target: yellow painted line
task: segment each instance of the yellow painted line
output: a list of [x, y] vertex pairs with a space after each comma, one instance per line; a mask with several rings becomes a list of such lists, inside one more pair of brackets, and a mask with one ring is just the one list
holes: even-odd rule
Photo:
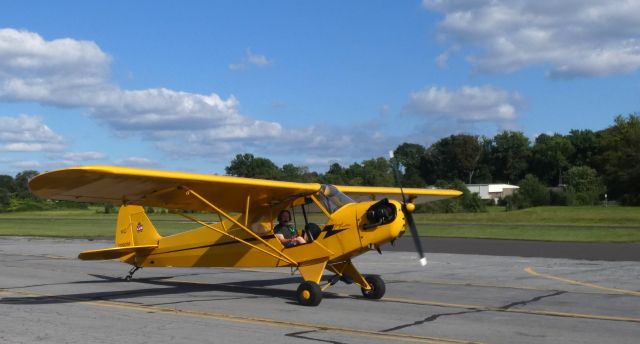
[[586, 314], [566, 312], [560, 312], [540, 310], [511, 309], [505, 310], [505, 312], [517, 313], [537, 315], [541, 315], [561, 317], [586, 319], [599, 320], [612, 321], [631, 322], [640, 323], [640, 318], [627, 317], [615, 316], [602, 315]]
[[40, 255], [36, 254], [24, 254], [16, 253], [0, 252], [0, 254], [12, 256], [28, 257], [37, 258], [49, 259], [64, 260], [74, 260], [77, 258], [72, 258], [61, 256], [52, 255], [44, 254]]
[[545, 278], [559, 281], [564, 282], [570, 284], [583, 286], [595, 289], [603, 290], [620, 294], [635, 296], [640, 296], [640, 292], [622, 289], [605, 287], [598, 285], [579, 281], [565, 278], [546, 274], [541, 273], [534, 271], [532, 267], [527, 267], [523, 270], [531, 275]]
[[339, 333], [340, 334], [372, 338], [408, 342], [412, 342], [436, 344], [447, 344], [480, 343], [471, 341], [396, 333], [391, 333], [343, 327], [329, 326], [297, 322], [286, 321], [277, 319], [209, 312], [177, 309], [145, 305], [114, 301], [100, 300], [89, 300], [78, 298], [66, 297], [5, 289], [0, 289], [0, 294], [7, 295], [19, 295], [24, 296], [68, 300], [83, 304], [102, 307], [139, 311], [147, 313], [176, 315], [235, 322], [242, 323], [283, 328], [291, 328], [321, 332]]
[[[427, 300], [420, 300], [400, 298], [395, 298], [385, 297], [376, 302], [390, 302], [430, 306], [449, 308], [455, 308], [471, 310], [512, 313], [516, 313], [534, 315], [562, 317], [612, 321], [633, 322], [640, 323], [640, 318], [631, 317], [590, 314], [551, 311], [547, 310], [529, 310], [517, 308], [511, 308], [507, 309], [496, 307], [477, 305], [451, 303]], [[172, 282], [179, 283], [201, 285], [209, 285], [205, 282], [171, 279]], [[350, 294], [340, 293], [333, 293], [334, 295], [345, 298], [356, 299], [361, 299]]]

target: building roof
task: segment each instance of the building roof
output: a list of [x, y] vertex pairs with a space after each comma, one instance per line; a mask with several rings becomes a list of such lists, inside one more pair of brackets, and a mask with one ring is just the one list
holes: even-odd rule
[[514, 185], [506, 184], [468, 184], [465, 186], [470, 187], [484, 187], [482, 186], [488, 187], [488, 192], [491, 193], [496, 193], [501, 192], [505, 189], [519, 189], [519, 187]]

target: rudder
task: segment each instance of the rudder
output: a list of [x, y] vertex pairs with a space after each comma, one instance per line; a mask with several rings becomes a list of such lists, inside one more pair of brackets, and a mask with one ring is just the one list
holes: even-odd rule
[[156, 245], [161, 237], [141, 206], [129, 205], [124, 205], [120, 207], [117, 221], [115, 237], [115, 247], [125, 247], [145, 245]]

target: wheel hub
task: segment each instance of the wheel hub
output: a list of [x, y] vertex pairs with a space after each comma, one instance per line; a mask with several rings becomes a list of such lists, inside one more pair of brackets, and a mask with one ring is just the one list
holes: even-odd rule
[[302, 293], [302, 298], [306, 300], [307, 300], [311, 297], [311, 293], [307, 290], [304, 290]]

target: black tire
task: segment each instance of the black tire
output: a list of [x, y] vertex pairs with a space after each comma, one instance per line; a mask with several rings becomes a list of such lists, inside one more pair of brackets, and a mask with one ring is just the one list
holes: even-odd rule
[[306, 306], [317, 306], [321, 302], [322, 298], [322, 292], [318, 284], [314, 282], [310, 281], [303, 281], [299, 286], [296, 293], [297, 299], [300, 304]]
[[366, 275], [362, 277], [364, 277], [367, 282], [372, 288], [371, 290], [367, 290], [363, 288], [361, 288], [362, 293], [365, 298], [372, 299], [379, 299], [383, 297], [385, 293], [386, 289], [384, 280], [378, 275]]

